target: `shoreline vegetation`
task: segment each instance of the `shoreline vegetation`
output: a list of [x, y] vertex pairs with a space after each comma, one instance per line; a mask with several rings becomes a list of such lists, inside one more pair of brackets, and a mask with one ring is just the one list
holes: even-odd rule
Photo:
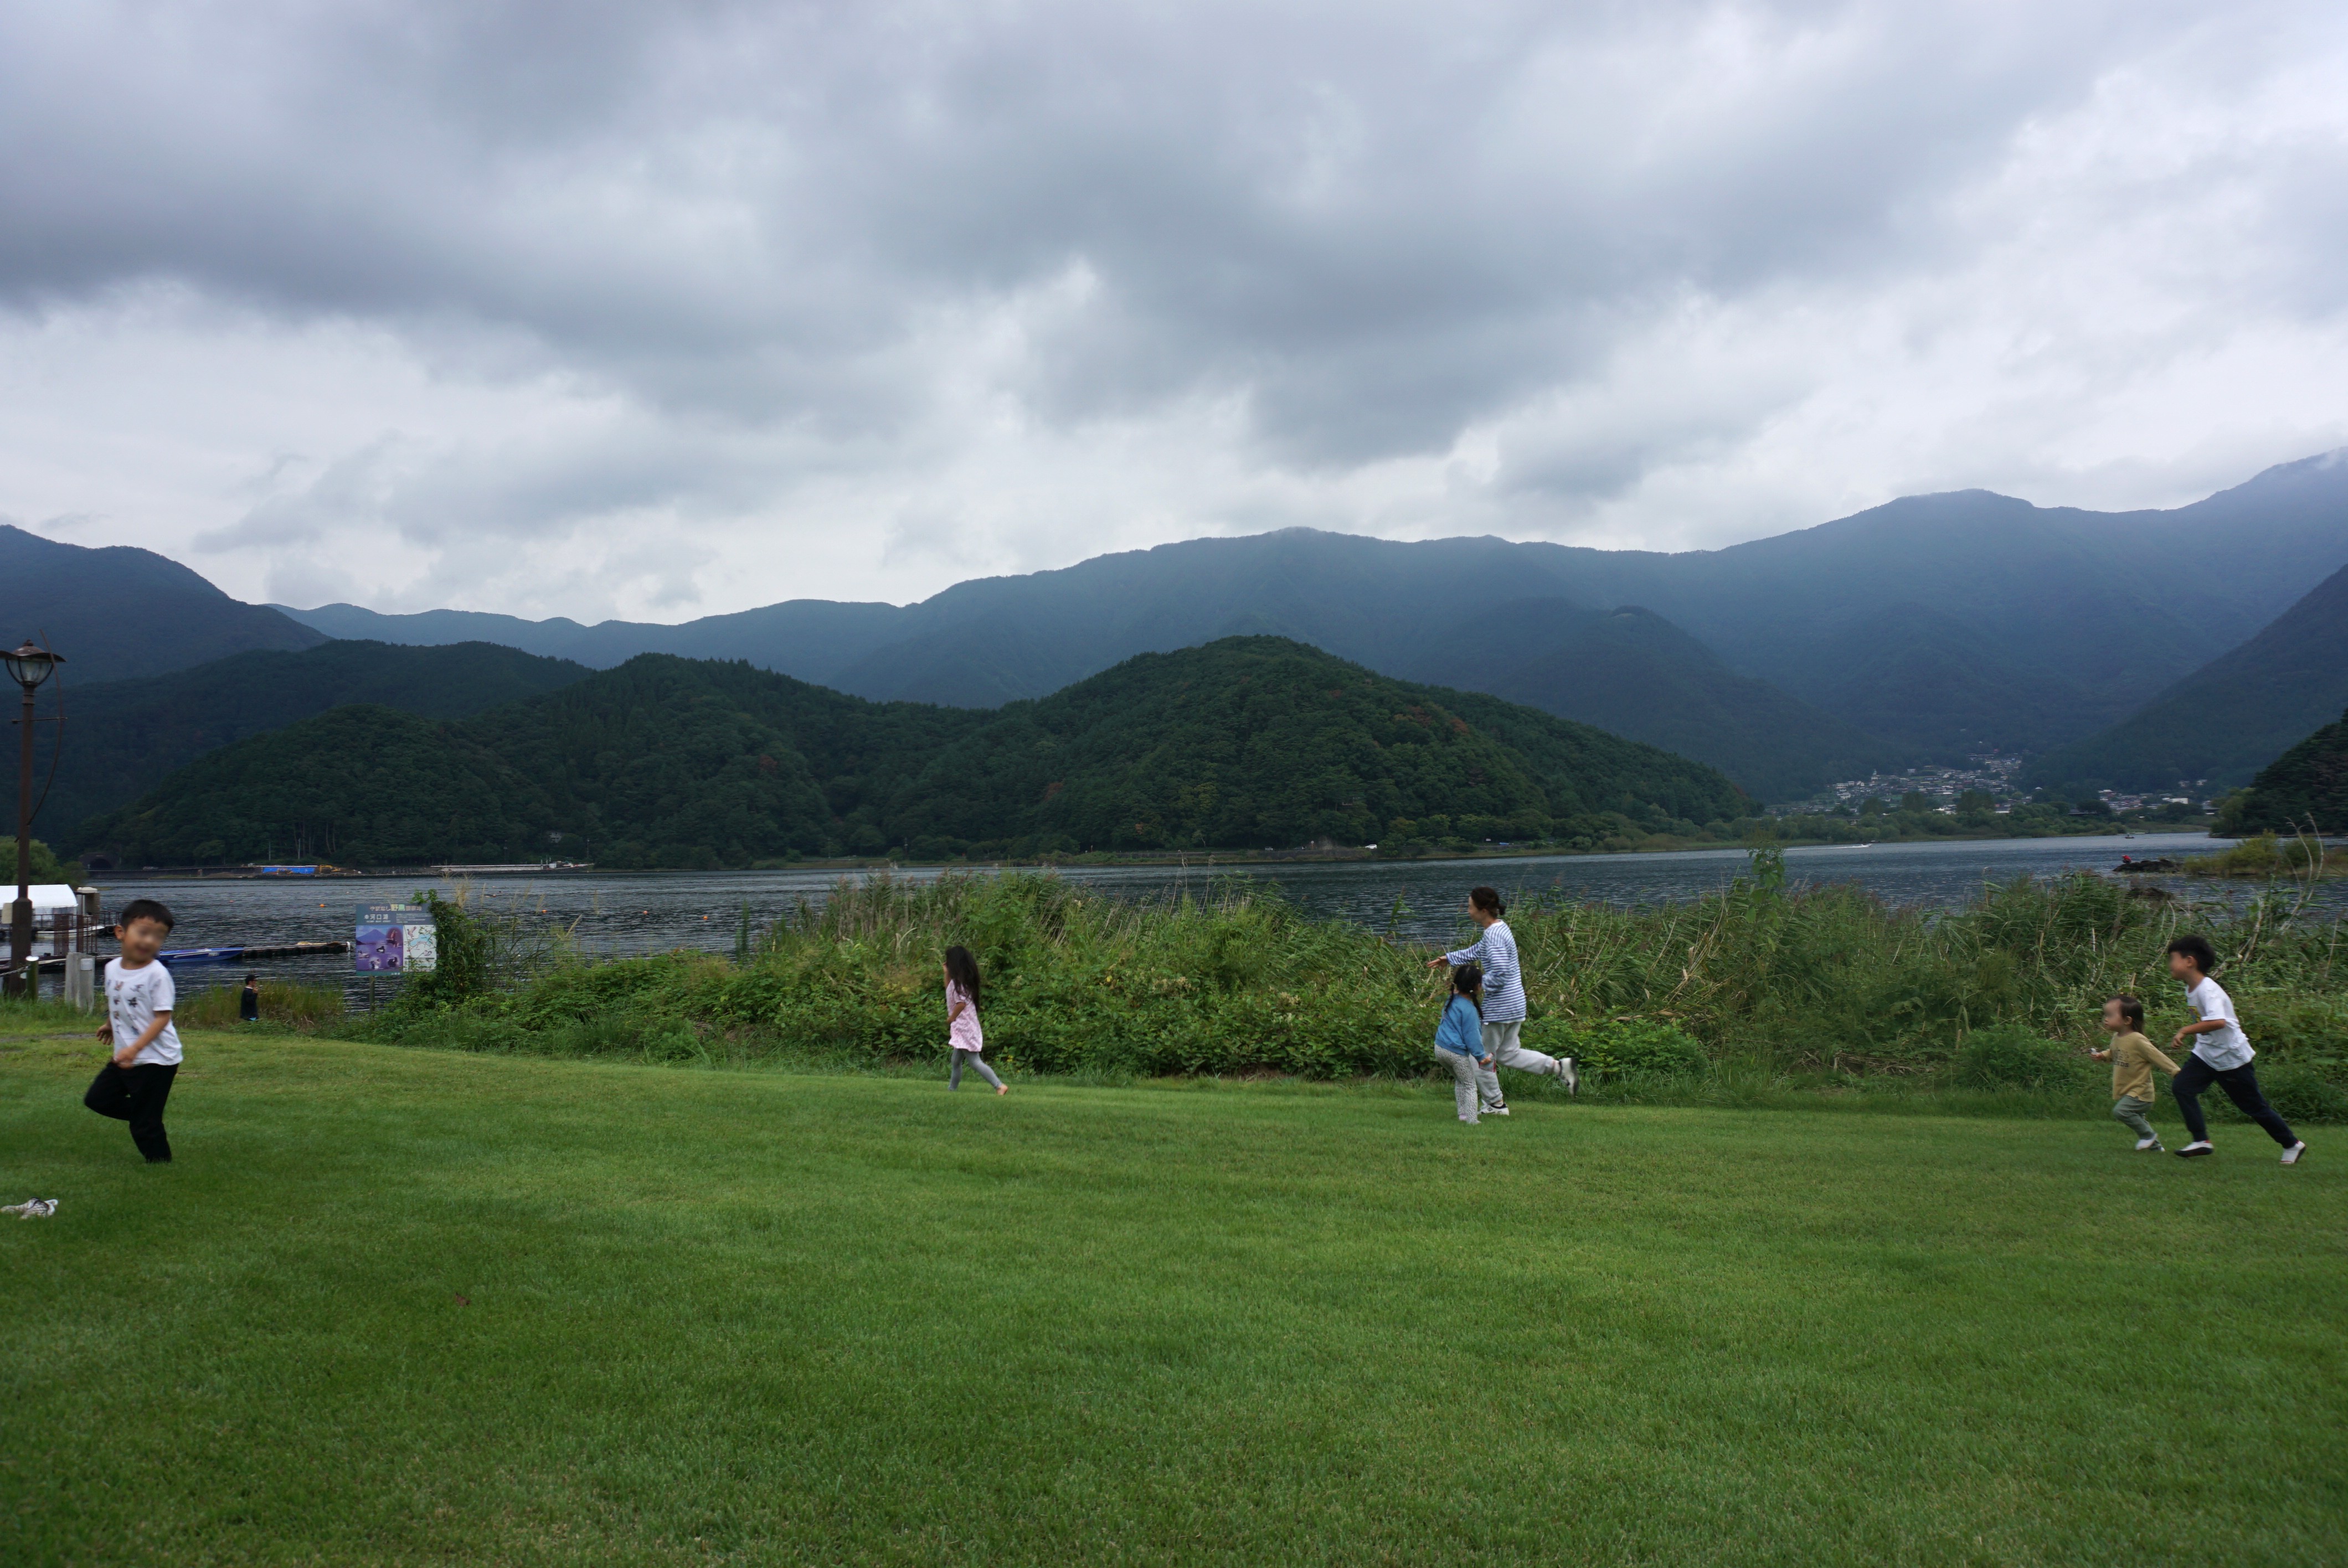
[[[766, 927], [741, 917], [731, 957], [688, 951], [588, 962], [553, 928], [435, 897], [441, 963], [381, 1010], [308, 1026], [346, 1038], [466, 1051], [891, 1076], [942, 1072], [946, 1054], [935, 956], [954, 941], [980, 956], [993, 1059], [1010, 1072], [1092, 1083], [1246, 1079], [1398, 1083], [1426, 1080], [1442, 988], [1423, 968], [1430, 948], [1398, 938], [1400, 903], [1383, 931], [1303, 914], [1272, 891], [1234, 877], [1198, 895], [1122, 900], [1042, 874], [848, 883]], [[1585, 1064], [1585, 1099], [1643, 1103], [1858, 1106], [2000, 1114], [2096, 1114], [2109, 1077], [2087, 1060], [2102, 1000], [2127, 992], [2145, 999], [2157, 1041], [2189, 1018], [2161, 955], [2171, 936], [2198, 929], [2216, 942], [2271, 1099], [2292, 1120], [2348, 1121], [2348, 929], [2279, 886], [2237, 907], [2204, 906], [2089, 874], [1989, 886], [1968, 906], [1941, 912], [1890, 906], [1851, 884], [1788, 886], [1781, 851], [1765, 846], [1732, 887], [1689, 902], [1624, 909], [1544, 897], [1511, 908], [1531, 1006], [1526, 1044]], [[1556, 1098], [1555, 1085], [1519, 1081], [1519, 1097]]]
[[2267, 881], [2311, 881], [2348, 876], [2348, 854], [2336, 852], [2319, 836], [2306, 832], [2287, 838], [2266, 833], [2248, 837], [2230, 847], [2211, 855], [2188, 857], [2180, 866], [2184, 875], [2202, 878]]

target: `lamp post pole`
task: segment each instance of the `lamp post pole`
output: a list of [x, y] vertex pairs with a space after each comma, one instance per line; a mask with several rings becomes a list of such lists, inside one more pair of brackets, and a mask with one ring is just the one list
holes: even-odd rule
[[32, 946], [34, 923], [30, 889], [30, 851], [33, 804], [35, 697], [37, 687], [48, 679], [59, 657], [28, 641], [3, 657], [8, 674], [21, 685], [23, 694], [16, 845], [16, 892], [11, 913], [11, 960], [5, 986], [6, 994], [29, 997], [35, 994]]

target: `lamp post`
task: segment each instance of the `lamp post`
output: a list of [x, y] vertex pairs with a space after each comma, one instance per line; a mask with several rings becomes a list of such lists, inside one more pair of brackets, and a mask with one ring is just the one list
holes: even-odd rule
[[33, 995], [33, 909], [30, 896], [30, 851], [33, 795], [35, 700], [36, 689], [49, 679], [61, 657], [27, 641], [15, 650], [0, 656], [9, 676], [22, 687], [23, 701], [16, 852], [16, 892], [11, 919], [11, 963], [5, 989], [8, 995]]

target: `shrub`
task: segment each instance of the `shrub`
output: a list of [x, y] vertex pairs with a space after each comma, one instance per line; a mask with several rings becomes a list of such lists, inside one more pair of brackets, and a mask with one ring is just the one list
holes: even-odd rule
[[1705, 1071], [1710, 1062], [1701, 1044], [1671, 1021], [1624, 1018], [1543, 1034], [1542, 1048], [1552, 1054], [1571, 1055], [1583, 1073], [1615, 1079], [1633, 1075], [1683, 1075]]
[[1968, 1088], [1990, 1090], [2013, 1089], [2051, 1090], [2077, 1086], [2086, 1076], [2087, 1063], [2074, 1050], [2043, 1038], [2024, 1026], [2006, 1025], [1971, 1031], [1958, 1046], [1953, 1064], [1956, 1081]]

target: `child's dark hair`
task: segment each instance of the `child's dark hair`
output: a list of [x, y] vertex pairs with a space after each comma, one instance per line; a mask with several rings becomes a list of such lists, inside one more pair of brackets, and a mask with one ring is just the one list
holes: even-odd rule
[[1479, 1018], [1481, 1014], [1480, 990], [1484, 977], [1479, 966], [1469, 963], [1455, 967], [1451, 972], [1452, 989], [1455, 993], [1466, 997], [1475, 1005]]
[[250, 986], [256, 985], [259, 978], [256, 972], [248, 972], [244, 977], [243, 984]]
[[1498, 917], [1505, 914], [1505, 907], [1498, 890], [1489, 886], [1478, 886], [1471, 889], [1469, 897], [1471, 904], [1474, 907], [1487, 911]]
[[948, 947], [942, 958], [948, 979], [966, 995], [974, 1007], [980, 1000], [981, 979], [976, 961], [966, 948], [958, 945]]
[[125, 905], [118, 913], [117, 925], [124, 929], [134, 922], [144, 919], [158, 921], [168, 931], [175, 926], [175, 920], [168, 907], [159, 901], [148, 898], [136, 898]]
[[2192, 960], [2204, 976], [2209, 975], [2217, 966], [2217, 955], [2211, 944], [2206, 938], [2197, 934], [2188, 934], [2171, 940], [2166, 949], [2168, 954], [2181, 955]]
[[2117, 1005], [2124, 1020], [2127, 1021], [2132, 1030], [2141, 1033], [2145, 1026], [2146, 1015], [2144, 1005], [2140, 999], [2133, 995], [2122, 994], [2109, 999]]

